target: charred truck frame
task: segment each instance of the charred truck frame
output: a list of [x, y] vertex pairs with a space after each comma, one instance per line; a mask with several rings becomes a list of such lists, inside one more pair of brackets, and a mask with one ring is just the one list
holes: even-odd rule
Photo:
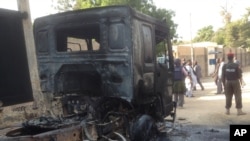
[[[165, 118], [169, 116], [174, 122], [176, 105], [172, 100], [173, 70], [173, 59], [172, 48], [169, 35], [169, 28], [165, 22], [156, 19], [138, 12], [127, 6], [109, 6], [61, 13], [36, 19], [34, 23], [34, 32], [41, 88], [46, 100], [46, 107], [51, 116], [45, 116], [30, 120], [24, 123], [22, 128], [9, 132], [6, 137], [7, 141], [17, 139], [28, 141], [60, 141], [103, 140], [112, 139], [140, 141], [153, 140], [159, 132], [157, 123], [164, 123]], [[156, 46], [160, 43], [166, 47], [167, 57], [166, 61], [162, 64], [157, 63], [156, 57]]]

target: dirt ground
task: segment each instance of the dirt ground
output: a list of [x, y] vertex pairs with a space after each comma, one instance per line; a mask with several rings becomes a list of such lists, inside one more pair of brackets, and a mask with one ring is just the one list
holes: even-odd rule
[[184, 108], [177, 108], [177, 115], [176, 120], [174, 124], [174, 128], [170, 128], [171, 124], [167, 124], [169, 127], [167, 135], [168, 135], [167, 140], [165, 137], [162, 141], [219, 141], [229, 141], [229, 126], [233, 124], [239, 124], [250, 125], [250, 66], [245, 68], [243, 74], [246, 85], [242, 89], [242, 93], [243, 111], [247, 113], [246, 115], [238, 116], [237, 115], [235, 107], [234, 98], [233, 103], [231, 110], [231, 114], [226, 116], [225, 111], [225, 98], [224, 94], [216, 94], [216, 86], [214, 83], [212, 78], [203, 78], [202, 81], [205, 88], [203, 92], [200, 88], [197, 84], [197, 91], [194, 91], [193, 93], [195, 97], [189, 98], [185, 97], [185, 101]]
[[185, 97], [185, 101], [184, 108], [181, 109], [177, 108], [177, 116], [174, 128], [169, 134], [169, 139], [172, 141], [229, 141], [229, 125], [235, 124], [239, 124], [250, 125], [250, 67], [245, 67], [243, 75], [246, 85], [242, 89], [242, 93], [243, 111], [247, 113], [247, 115], [237, 116], [234, 99], [231, 110], [230, 109], [231, 114], [226, 116], [225, 111], [225, 98], [224, 94], [216, 94], [216, 86], [214, 83], [212, 78], [204, 78], [202, 79], [205, 90], [201, 91], [199, 86], [197, 84], [197, 91], [194, 91], [193, 93], [195, 97], [189, 98]]

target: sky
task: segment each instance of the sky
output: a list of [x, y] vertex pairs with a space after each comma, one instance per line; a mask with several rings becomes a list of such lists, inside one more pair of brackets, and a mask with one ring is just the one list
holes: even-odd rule
[[224, 26], [223, 20], [220, 14], [220, 12], [224, 9], [221, 7], [227, 8], [228, 11], [232, 13], [232, 20], [230, 21], [234, 21], [240, 19], [245, 13], [246, 15], [246, 8], [250, 6], [250, 0], [154, 0], [154, 2], [157, 6], [157, 7], [175, 11], [175, 17], [173, 18], [174, 22], [178, 24], [177, 33], [177, 34], [183, 38], [183, 40], [190, 40], [194, 38], [198, 30], [204, 27], [211, 25], [215, 28], [212, 29], [216, 30], [219, 28]]
[[[250, 6], [250, 0], [153, 0], [158, 8], [164, 8], [168, 10], [171, 10], [175, 12], [175, 16], [173, 19], [176, 24], [178, 24], [177, 30], [177, 34], [184, 40], [190, 40], [194, 38], [198, 30], [206, 26], [212, 25], [215, 31], [216, 30], [224, 25], [222, 18], [220, 14], [222, 7], [227, 7], [228, 11], [232, 13], [232, 21], [239, 19], [246, 13], [246, 8]], [[55, 12], [51, 6], [53, 0], [29, 0], [30, 4], [31, 16], [33, 20], [38, 17], [44, 16]], [[0, 8], [4, 8], [8, 9], [17, 10], [17, 4], [16, 0], [0, 0]]]
[[[30, 5], [31, 17], [33, 21], [35, 18], [43, 16], [54, 13], [55, 12], [53, 8], [51, 7], [52, 3], [53, 0], [29, 0]], [[0, 0], [0, 8], [2, 8], [14, 10], [18, 10], [17, 4], [17, 0]]]

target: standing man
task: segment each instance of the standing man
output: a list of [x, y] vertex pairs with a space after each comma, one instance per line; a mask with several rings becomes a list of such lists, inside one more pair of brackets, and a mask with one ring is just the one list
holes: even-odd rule
[[197, 79], [195, 75], [192, 67], [192, 63], [191, 60], [187, 60], [185, 67], [184, 67], [190, 77], [186, 77], [185, 82], [187, 90], [186, 92], [186, 96], [189, 97], [194, 97], [193, 94], [193, 88], [196, 84], [197, 83]]
[[223, 86], [222, 79], [222, 69], [225, 63], [224, 62], [224, 58], [225, 57], [221, 58], [220, 65], [218, 70], [218, 74], [217, 89], [217, 94], [221, 94], [225, 92], [222, 91], [225, 91], [224, 84]]
[[240, 61], [236, 59], [238, 58], [235, 56], [234, 59], [234, 63], [237, 63], [240, 67]]
[[213, 73], [211, 75], [214, 79], [215, 84], [217, 85], [218, 77], [218, 72], [220, 64], [220, 58], [217, 58], [216, 60], [215, 69]]
[[240, 81], [242, 77], [242, 71], [237, 64], [233, 62], [234, 54], [230, 51], [227, 55], [228, 59], [228, 63], [223, 66], [222, 71], [222, 80], [224, 84], [225, 88], [226, 106], [225, 105], [226, 110], [226, 114], [229, 115], [230, 113], [230, 109], [232, 105], [232, 98], [234, 94], [237, 111], [237, 115], [244, 115], [247, 113], [242, 112], [242, 95], [241, 90]]
[[220, 94], [218, 91], [218, 74], [221, 60], [222, 59], [218, 58], [216, 60], [216, 64], [215, 69], [212, 75], [213, 79], [214, 77], [214, 81], [215, 83], [217, 88], [217, 92], [214, 94]]
[[182, 108], [184, 103], [184, 97], [186, 90], [185, 84], [184, 80], [185, 82], [185, 77], [188, 75], [181, 63], [181, 60], [179, 59], [177, 59], [175, 60], [174, 75], [173, 91], [174, 95], [174, 100], [177, 104], [178, 106]]
[[[203, 87], [202, 83], [200, 79], [202, 78], [201, 68], [197, 61], [194, 61], [194, 67], [193, 68], [197, 78], [197, 82], [200, 86], [202, 91], [203, 89], [204, 91], [204, 85]], [[194, 86], [194, 90], [196, 90], [196, 86]]]

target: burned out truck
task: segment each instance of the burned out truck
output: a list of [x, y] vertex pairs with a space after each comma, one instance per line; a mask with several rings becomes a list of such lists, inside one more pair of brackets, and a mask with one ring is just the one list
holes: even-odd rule
[[[34, 25], [34, 34], [41, 90], [44, 96], [47, 111], [43, 116], [28, 120], [22, 124], [22, 127], [8, 132], [2, 140], [41, 141], [69, 141], [92, 140], [121, 140], [142, 141], [157, 140], [157, 136], [161, 133], [160, 128], [165, 125], [166, 120], [173, 122], [175, 118], [176, 104], [172, 101], [173, 69], [173, 59], [172, 48], [170, 40], [170, 30], [165, 21], [159, 20], [139, 12], [128, 6], [110, 6], [72, 11], [42, 17], [35, 20]], [[167, 59], [162, 63], [157, 63], [156, 48], [161, 45], [165, 45]]]

